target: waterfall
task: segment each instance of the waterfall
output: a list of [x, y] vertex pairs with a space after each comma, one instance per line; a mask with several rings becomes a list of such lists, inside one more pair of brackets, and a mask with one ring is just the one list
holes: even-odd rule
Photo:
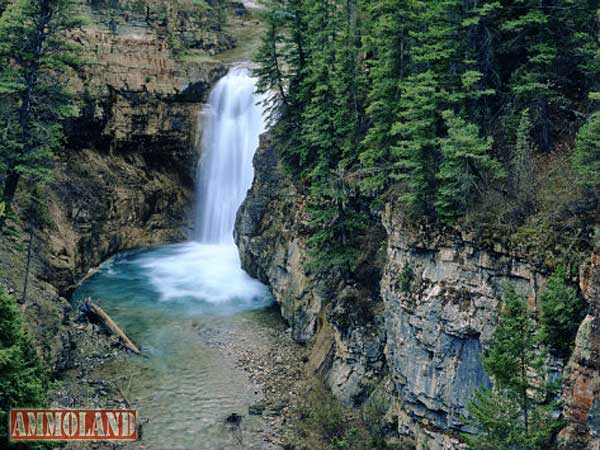
[[267, 288], [242, 270], [238, 251], [233, 239], [233, 234], [236, 215], [253, 181], [253, 157], [265, 126], [259, 96], [255, 95], [255, 82], [246, 69], [235, 68], [219, 81], [211, 93], [204, 115], [201, 159], [198, 170], [193, 241], [157, 249], [134, 258], [131, 265], [145, 275], [161, 301], [190, 302], [202, 309], [210, 305], [226, 308], [240, 309], [263, 306], [272, 300]]
[[255, 81], [244, 68], [234, 68], [220, 80], [210, 95], [205, 115], [201, 145], [202, 155], [198, 170], [198, 180], [196, 190], [195, 225], [193, 237], [196, 241], [206, 244], [233, 244], [233, 234], [236, 214], [245, 197], [253, 179], [253, 171], [252, 160], [259, 143], [259, 136], [264, 130], [265, 125], [259, 97], [255, 93]]

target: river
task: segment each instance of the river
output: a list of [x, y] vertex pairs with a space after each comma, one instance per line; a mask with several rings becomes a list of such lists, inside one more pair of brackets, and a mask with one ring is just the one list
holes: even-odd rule
[[[115, 256], [77, 290], [74, 296], [74, 302], [89, 298], [99, 303], [143, 350], [143, 357], [131, 355], [125, 361], [109, 363], [102, 368], [107, 374], [120, 373], [128, 381], [125, 390], [144, 422], [142, 441], [128, 445], [134, 448], [180, 449], [270, 448], [263, 438], [269, 423], [259, 414], [248, 414], [249, 409], [264, 398], [260, 387], [227, 349], [235, 343], [235, 347], [266, 345], [273, 330], [282, 331], [284, 326], [272, 305], [273, 301], [268, 288], [250, 277], [242, 270], [237, 249], [233, 241], [235, 216], [251, 184], [253, 177], [252, 159], [265, 126], [259, 97], [254, 93], [254, 81], [245, 68], [233, 68], [214, 88], [203, 116], [202, 156], [198, 170], [193, 237], [189, 242], [128, 252]], [[234, 419], [238, 415], [244, 420], [239, 427]]]

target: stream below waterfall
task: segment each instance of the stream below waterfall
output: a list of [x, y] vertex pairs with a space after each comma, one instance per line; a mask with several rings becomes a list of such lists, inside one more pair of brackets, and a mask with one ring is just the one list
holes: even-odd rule
[[[145, 357], [128, 356], [126, 367], [106, 365], [102, 370], [122, 374], [127, 380], [126, 393], [131, 399], [141, 418], [149, 422], [143, 426], [143, 441], [129, 445], [134, 448], [157, 449], [197, 449], [266, 448], [260, 436], [267, 425], [261, 415], [248, 415], [249, 407], [261, 400], [263, 395], [259, 386], [252, 382], [245, 370], [223, 351], [233, 338], [238, 346], [267, 344], [270, 329], [282, 329], [283, 323], [272, 306], [273, 301], [268, 288], [246, 274], [241, 268], [238, 252], [233, 241], [235, 215], [249, 188], [253, 177], [252, 159], [264, 126], [260, 100], [254, 93], [254, 81], [245, 69], [233, 68], [214, 88], [203, 116], [202, 156], [198, 171], [193, 241], [172, 245], [128, 252], [115, 256], [75, 292], [74, 302], [90, 298], [101, 305], [135, 342], [142, 346]], [[231, 413], [243, 416], [242, 427], [232, 427], [224, 421]]]

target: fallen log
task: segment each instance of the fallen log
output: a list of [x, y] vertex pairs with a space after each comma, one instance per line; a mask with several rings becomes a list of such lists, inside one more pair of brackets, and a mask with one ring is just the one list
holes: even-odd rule
[[107, 330], [116, 335], [122, 340], [124, 346], [131, 351], [137, 354], [141, 354], [140, 350], [127, 336], [121, 329], [100, 306], [94, 304], [88, 301], [83, 305], [83, 309], [89, 317], [91, 316], [101, 322], [102, 324]]

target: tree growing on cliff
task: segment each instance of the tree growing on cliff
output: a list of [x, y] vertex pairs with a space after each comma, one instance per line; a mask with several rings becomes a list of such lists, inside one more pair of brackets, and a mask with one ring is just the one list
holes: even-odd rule
[[521, 115], [516, 134], [516, 142], [512, 160], [511, 173], [511, 177], [513, 194], [516, 200], [519, 213], [523, 212], [530, 211], [533, 205], [535, 191], [533, 182], [532, 182], [534, 174], [533, 169], [533, 156], [536, 150], [530, 136], [531, 123], [529, 109], [524, 109]]
[[262, 0], [262, 18], [266, 30], [255, 57], [256, 67], [253, 73], [258, 77], [257, 91], [266, 97], [265, 103], [270, 123], [275, 126], [271, 129], [276, 141], [280, 144], [278, 149], [288, 168], [295, 172], [300, 169], [301, 143], [299, 138], [302, 123], [301, 118], [306, 100], [304, 92], [307, 54], [307, 8], [304, 1], [280, 0]]
[[504, 171], [499, 163], [491, 157], [492, 138], [485, 139], [481, 137], [477, 126], [464, 120], [451, 111], [445, 111], [442, 115], [448, 128], [448, 136], [441, 141], [442, 160], [438, 174], [439, 186], [435, 204], [438, 215], [446, 222], [451, 222], [463, 215], [475, 202], [487, 178], [499, 178], [504, 176]]
[[408, 73], [407, 66], [408, 62], [411, 24], [410, 18], [411, 10], [408, 0], [382, 0], [380, 1], [365, 1], [366, 30], [362, 38], [365, 53], [371, 56], [365, 62], [368, 69], [368, 90], [365, 115], [370, 125], [365, 135], [359, 159], [364, 173], [361, 181], [362, 189], [368, 193], [378, 193], [390, 182], [388, 171], [384, 170], [391, 160], [390, 149], [397, 139], [391, 132], [391, 128], [399, 113], [400, 99], [400, 82]]
[[576, 148], [573, 159], [573, 164], [575, 169], [579, 176], [579, 182], [585, 186], [593, 189], [600, 186], [600, 112], [596, 112], [590, 117], [588, 121], [578, 132], [577, 139]]
[[0, 446], [8, 449], [8, 412], [11, 408], [20, 407], [29, 407], [33, 408], [46, 406], [47, 377], [41, 366], [33, 346], [31, 339], [24, 329], [23, 318], [16, 305], [15, 299], [8, 295], [0, 287]]
[[542, 337], [545, 343], [559, 356], [564, 358], [568, 357], [580, 324], [584, 307], [583, 302], [578, 298], [576, 289], [567, 284], [567, 272], [563, 267], [559, 266], [548, 280], [546, 285], [540, 297], [541, 311], [540, 321], [542, 325]]
[[503, 308], [498, 326], [495, 332], [491, 348], [483, 360], [485, 370], [492, 378], [494, 385], [492, 390], [483, 390], [477, 393], [468, 408], [474, 420], [468, 421], [480, 431], [474, 435], [465, 434], [464, 439], [474, 450], [511, 449], [518, 448], [532, 450], [541, 449], [550, 442], [553, 435], [560, 427], [560, 422], [551, 415], [556, 408], [552, 401], [554, 386], [547, 381], [548, 375], [545, 365], [547, 354], [540, 346], [540, 332], [533, 315], [528, 308], [526, 298], [518, 294], [513, 285], [506, 285]]
[[0, 168], [3, 174], [4, 183], [3, 198], [8, 206], [12, 203], [20, 178], [26, 177], [34, 182], [47, 179], [50, 175], [50, 167], [54, 152], [63, 142], [63, 121], [76, 113], [71, 96], [65, 87], [66, 73], [77, 65], [76, 45], [68, 39], [67, 33], [82, 23], [74, 13], [75, 0], [17, 0], [10, 3], [0, 19], [0, 113], [1, 121]]

